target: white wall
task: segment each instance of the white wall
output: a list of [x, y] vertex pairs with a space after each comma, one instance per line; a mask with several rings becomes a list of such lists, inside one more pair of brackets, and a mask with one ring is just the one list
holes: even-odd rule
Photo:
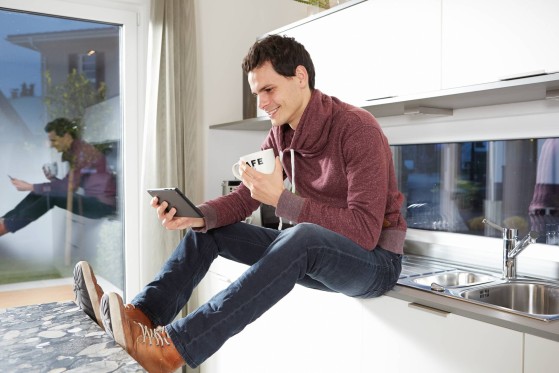
[[221, 181], [232, 179], [231, 166], [242, 155], [258, 149], [266, 134], [262, 131], [244, 131], [208, 130], [210, 125], [242, 119], [242, 75], [241, 62], [252, 43], [262, 34], [303, 18], [307, 15], [307, 6], [291, 0], [246, 0], [242, 1], [196, 0], [197, 36], [198, 40], [200, 88], [201, 119], [205, 134], [205, 182], [204, 195], [206, 200], [221, 195]]

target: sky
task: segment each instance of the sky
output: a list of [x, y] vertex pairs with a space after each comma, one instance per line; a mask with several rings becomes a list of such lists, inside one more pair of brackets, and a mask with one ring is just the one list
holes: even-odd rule
[[94, 28], [95, 27], [107, 27], [104, 24], [39, 15], [29, 13], [15, 12], [0, 8], [0, 89], [6, 97], [10, 97], [11, 90], [15, 88], [19, 89], [24, 82], [28, 85], [34, 83], [36, 92], [40, 92], [41, 88], [40, 63], [40, 57], [39, 53], [10, 43], [6, 40], [6, 35], [12, 35], [43, 32], [61, 31]]

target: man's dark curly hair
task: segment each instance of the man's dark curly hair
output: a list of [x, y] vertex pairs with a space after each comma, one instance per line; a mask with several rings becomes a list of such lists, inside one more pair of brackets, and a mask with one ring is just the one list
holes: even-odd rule
[[309, 79], [308, 83], [311, 90], [314, 90], [315, 78], [315, 72], [313, 63], [311, 58], [304, 46], [291, 37], [276, 35], [269, 35], [264, 38], [257, 41], [249, 50], [242, 63], [243, 72], [247, 73], [261, 66], [268, 61], [270, 62], [277, 73], [285, 77], [291, 77], [295, 76], [295, 69], [300, 65], [306, 68]]
[[81, 128], [79, 122], [76, 120], [72, 120], [65, 118], [61, 117], [48, 122], [44, 129], [46, 133], [51, 132], [55, 132], [57, 136], [63, 136], [67, 133], [71, 135], [71, 137], [75, 139], [80, 137]]

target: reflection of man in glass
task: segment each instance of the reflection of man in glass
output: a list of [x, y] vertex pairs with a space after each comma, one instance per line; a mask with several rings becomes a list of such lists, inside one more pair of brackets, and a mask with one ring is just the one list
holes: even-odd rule
[[538, 232], [546, 232], [546, 224], [555, 224], [559, 223], [559, 138], [550, 138], [545, 140], [542, 146], [537, 168], [536, 183], [532, 200], [529, 207], [529, 212], [531, 221], [532, 229]]
[[0, 236], [10, 232], [15, 232], [37, 219], [55, 206], [70, 210], [74, 213], [90, 218], [100, 218], [114, 213], [116, 206], [116, 182], [113, 174], [109, 172], [105, 156], [97, 148], [83, 141], [79, 137], [80, 128], [76, 122], [63, 118], [58, 118], [48, 123], [45, 127], [51, 146], [62, 154], [62, 160], [69, 162], [70, 170], [63, 179], [56, 178], [56, 173], [47, 164], [42, 168], [49, 182], [36, 184], [32, 184], [13, 177], [11, 181], [17, 190], [30, 192], [15, 208], [4, 215], [0, 220]]

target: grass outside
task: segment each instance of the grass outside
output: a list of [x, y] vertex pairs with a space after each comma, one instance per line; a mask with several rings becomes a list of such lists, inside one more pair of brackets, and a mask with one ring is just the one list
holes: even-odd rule
[[23, 282], [62, 278], [62, 277], [58, 270], [50, 263], [30, 263], [20, 259], [8, 258], [2, 258], [0, 261], [0, 285]]

